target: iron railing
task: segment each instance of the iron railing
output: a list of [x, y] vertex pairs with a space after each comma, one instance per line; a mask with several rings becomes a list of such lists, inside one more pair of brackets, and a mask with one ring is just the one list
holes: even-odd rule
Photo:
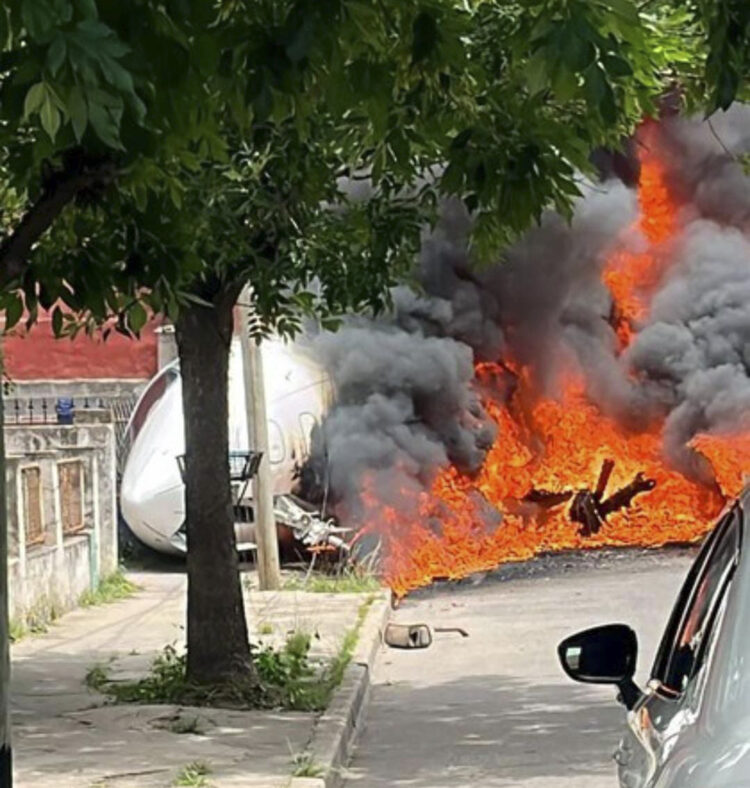
[[130, 446], [127, 425], [138, 398], [134, 395], [110, 394], [75, 397], [6, 396], [4, 404], [4, 425], [50, 425], [63, 423], [58, 414], [58, 405], [61, 400], [67, 400], [71, 405], [73, 413], [73, 423], [80, 422], [87, 423], [95, 413], [104, 413], [103, 420], [114, 425], [117, 453], [118, 476], [121, 471]]

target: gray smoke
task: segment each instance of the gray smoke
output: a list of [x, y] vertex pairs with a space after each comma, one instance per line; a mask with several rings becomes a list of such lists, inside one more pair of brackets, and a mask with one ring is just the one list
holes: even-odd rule
[[750, 179], [736, 158], [750, 152], [750, 105], [733, 105], [728, 112], [718, 113], [705, 122], [677, 119], [666, 120], [662, 125], [660, 136], [660, 156], [669, 167], [671, 178], [681, 191], [683, 200], [696, 215], [740, 228], [746, 232], [750, 231]]
[[394, 311], [387, 319], [354, 321], [336, 334], [321, 337], [317, 350], [331, 370], [340, 402], [323, 426], [332, 491], [340, 499], [351, 502], [360, 494], [363, 471], [377, 474], [379, 494], [397, 480], [422, 490], [437, 469], [451, 462], [470, 472], [480, 467], [495, 434], [480, 404], [472, 372], [475, 361], [512, 359], [531, 368], [541, 391], [553, 394], [560, 372], [573, 362], [583, 371], [590, 397], [607, 413], [632, 430], [645, 426], [656, 414], [664, 418], [665, 455], [684, 473], [702, 472], [686, 445], [697, 432], [736, 429], [747, 423], [750, 413], [750, 180], [735, 157], [750, 150], [750, 107], [737, 107], [706, 122], [678, 119], [663, 122], [658, 138], [659, 152], [682, 204], [679, 233], [668, 250], [672, 262], [652, 301], [649, 315], [627, 352], [621, 353], [613, 326], [613, 300], [601, 280], [602, 268], [614, 249], [643, 250], [647, 242], [633, 226], [638, 211], [636, 192], [616, 179], [597, 185], [585, 183], [571, 224], [550, 213], [494, 266], [478, 269], [471, 264], [466, 245], [471, 222], [461, 205], [447, 204], [437, 229], [425, 237], [417, 267], [418, 291], [402, 286], [393, 291]]
[[324, 430], [331, 485], [337, 496], [347, 499], [360, 491], [363, 471], [400, 475], [426, 485], [436, 469], [452, 461], [470, 473], [479, 468], [495, 436], [494, 426], [486, 417], [477, 395], [471, 385], [474, 373], [471, 347], [446, 337], [429, 337], [418, 331], [410, 333], [396, 326], [359, 321], [343, 328], [338, 333], [322, 335], [317, 344], [317, 353], [331, 373], [336, 385], [338, 405], [326, 420]]
[[624, 359], [643, 381], [640, 388], [669, 406], [664, 431], [665, 445], [670, 459], [681, 464], [689, 460], [684, 446], [699, 431], [720, 431], [744, 426], [750, 414], [750, 252], [750, 240], [737, 228], [721, 226], [712, 221], [701, 219], [693, 222], [687, 227], [674, 253], [678, 262], [652, 303], [649, 321], [639, 333]]

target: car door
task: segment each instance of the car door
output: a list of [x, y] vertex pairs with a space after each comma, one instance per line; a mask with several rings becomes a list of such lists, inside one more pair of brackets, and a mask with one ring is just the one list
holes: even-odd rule
[[719, 612], [731, 585], [731, 580], [738, 561], [741, 542], [741, 519], [738, 508], [734, 508], [720, 522], [705, 542], [684, 583], [664, 634], [646, 693], [628, 715], [628, 729], [615, 754], [620, 782], [622, 788], [650, 788], [655, 785], [663, 766], [680, 737], [694, 721], [696, 712], [695, 691], [700, 683], [711, 641], [716, 637], [721, 620]]

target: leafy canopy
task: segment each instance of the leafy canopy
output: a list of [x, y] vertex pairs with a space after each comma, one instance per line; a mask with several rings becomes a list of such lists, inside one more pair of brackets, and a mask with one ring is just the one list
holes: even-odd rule
[[[0, 161], [5, 242], [0, 249], [0, 280], [8, 323], [54, 306], [53, 325], [58, 334], [77, 330], [83, 313], [92, 327], [115, 315], [119, 331], [138, 333], [150, 310], [175, 317], [182, 303], [213, 300], [218, 292], [251, 280], [261, 325], [292, 332], [305, 311], [331, 316], [348, 309], [381, 308], [390, 285], [407, 271], [424, 221], [432, 218], [439, 195], [456, 196], [475, 214], [473, 242], [478, 258], [488, 258], [551, 207], [568, 214], [593, 147], [617, 145], [671, 84], [684, 83], [692, 101], [725, 107], [741, 89], [747, 61], [746, 4], [741, 0], [650, 2], [623, 0], [284, 0], [6, 0], [0, 15]], [[51, 194], [58, 210], [10, 266], [10, 242], [25, 233]]]

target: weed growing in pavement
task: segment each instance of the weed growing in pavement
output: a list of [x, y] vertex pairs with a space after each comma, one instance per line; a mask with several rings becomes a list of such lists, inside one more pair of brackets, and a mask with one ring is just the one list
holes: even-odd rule
[[345, 636], [337, 653], [327, 660], [313, 660], [310, 656], [312, 637], [309, 633], [295, 632], [289, 635], [283, 647], [252, 647], [257, 678], [224, 682], [220, 685], [200, 685], [189, 682], [186, 677], [187, 655], [177, 651], [174, 646], [167, 646], [154, 660], [150, 673], [141, 680], [133, 682], [111, 681], [106, 666], [98, 665], [91, 668], [86, 677], [88, 686], [107, 695], [116, 702], [131, 703], [175, 704], [195, 706], [225, 706], [237, 708], [278, 708], [303, 711], [319, 711], [326, 708], [335, 689], [340, 685], [357, 643], [360, 630], [374, 597], [370, 597], [360, 607], [355, 625]]
[[[109, 674], [109, 669], [108, 665], [98, 663], [90, 668], [85, 675], [84, 682], [86, 686], [90, 689], [104, 694], [108, 694], [108, 686], [110, 681]], [[116, 659], [111, 657], [110, 663]]]
[[284, 584], [284, 589], [320, 593], [375, 593], [383, 587], [377, 577], [361, 569], [354, 567], [349, 567], [337, 574], [313, 574], [308, 577], [295, 576], [288, 579]]
[[[11, 620], [9, 627], [9, 634], [12, 642], [17, 642], [30, 635], [44, 634], [49, 631], [49, 626], [57, 621], [63, 614], [63, 606], [59, 599], [54, 596], [43, 596], [22, 617]], [[126, 578], [122, 572], [119, 570], [103, 578], [95, 590], [86, 590], [79, 596], [78, 601], [79, 606], [86, 607], [108, 603], [129, 597], [139, 588]]]
[[87, 607], [109, 603], [130, 597], [139, 588], [133, 583], [127, 579], [121, 570], [117, 571], [101, 579], [95, 590], [87, 590], [82, 593], [78, 601], [80, 606]]
[[17, 642], [30, 635], [44, 634], [48, 632], [49, 626], [58, 620], [63, 613], [63, 606], [57, 597], [53, 595], [44, 595], [36, 601], [34, 605], [19, 618], [12, 619], [9, 624], [9, 635], [12, 642]]
[[208, 765], [202, 762], [193, 762], [182, 768], [175, 778], [173, 785], [188, 788], [207, 788], [209, 784], [207, 778], [211, 771]]
[[9, 636], [12, 643], [18, 642], [29, 634], [29, 630], [24, 622], [15, 618], [9, 621]]
[[306, 751], [293, 755], [292, 759], [294, 767], [291, 777], [304, 777], [313, 778], [322, 776], [325, 770], [322, 765], [314, 761], [312, 753]]

